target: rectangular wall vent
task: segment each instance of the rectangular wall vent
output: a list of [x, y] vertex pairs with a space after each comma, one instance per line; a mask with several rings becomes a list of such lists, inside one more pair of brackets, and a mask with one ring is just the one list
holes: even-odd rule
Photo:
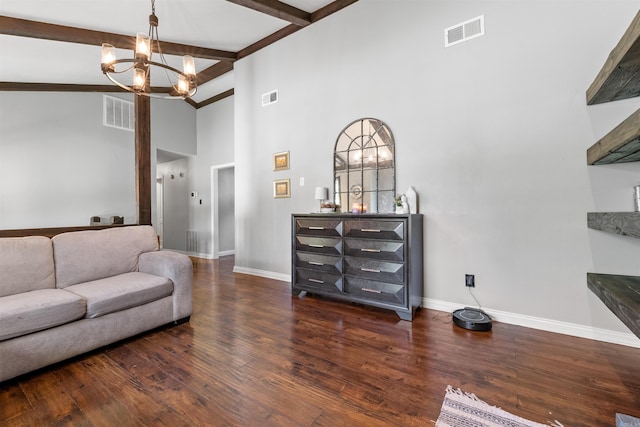
[[450, 27], [444, 30], [445, 40], [445, 48], [477, 37], [483, 36], [485, 32], [484, 25], [484, 15], [480, 16]]
[[262, 95], [262, 105], [263, 107], [274, 103], [278, 101], [278, 90], [274, 90], [274, 91], [269, 92]]
[[122, 100], [122, 99], [106, 95], [103, 95], [103, 125], [129, 131], [134, 131], [135, 123], [135, 116], [134, 103], [129, 101]]

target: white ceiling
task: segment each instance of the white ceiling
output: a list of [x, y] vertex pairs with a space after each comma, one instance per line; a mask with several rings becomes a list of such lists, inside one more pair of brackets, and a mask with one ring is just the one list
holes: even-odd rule
[[[161, 41], [171, 42], [236, 52], [287, 26], [291, 23], [224, 0], [155, 0], [155, 12], [159, 20], [158, 33]], [[0, 82], [60, 83], [81, 84], [110, 84], [100, 69], [101, 47], [95, 46], [6, 35], [0, 35]], [[151, 12], [151, 0], [0, 0], [0, 15], [11, 17], [132, 36], [139, 32], [148, 33], [148, 17]], [[233, 88], [233, 71], [200, 86], [193, 100], [201, 102], [217, 94]], [[308, 12], [313, 12], [333, 2], [333, 0], [285, 0], [287, 4]], [[216, 61], [196, 59], [196, 68], [198, 72], [213, 65]], [[179, 58], [166, 56], [170, 65], [182, 68]], [[117, 51], [118, 58], [131, 57], [131, 52]]]

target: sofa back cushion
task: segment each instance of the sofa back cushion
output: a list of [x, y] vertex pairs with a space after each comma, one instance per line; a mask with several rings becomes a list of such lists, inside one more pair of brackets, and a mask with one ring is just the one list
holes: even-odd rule
[[157, 236], [153, 227], [144, 225], [95, 230], [71, 232], [57, 235], [52, 238], [55, 264], [56, 286], [62, 288], [80, 283], [100, 279], [138, 270], [138, 257], [142, 253], [158, 250], [158, 243]]
[[17, 294], [34, 290], [55, 288], [55, 277], [52, 244], [49, 238], [41, 236], [31, 236], [27, 237], [0, 238], [0, 297]]

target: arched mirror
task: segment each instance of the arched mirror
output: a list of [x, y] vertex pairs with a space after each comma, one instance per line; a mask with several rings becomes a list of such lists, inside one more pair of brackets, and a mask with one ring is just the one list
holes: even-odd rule
[[393, 136], [388, 126], [380, 120], [372, 118], [363, 118], [350, 123], [339, 135], [336, 141], [334, 152], [334, 202], [340, 205], [343, 212], [366, 213], [389, 213], [394, 212], [395, 180], [395, 153]]

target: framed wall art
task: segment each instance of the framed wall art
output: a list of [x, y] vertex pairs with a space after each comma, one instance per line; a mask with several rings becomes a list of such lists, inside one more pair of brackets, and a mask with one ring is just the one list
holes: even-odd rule
[[290, 198], [290, 179], [283, 179], [281, 180], [275, 180], [273, 183], [273, 188], [274, 198]]
[[289, 151], [284, 152], [276, 153], [273, 156], [273, 171], [288, 170], [289, 168]]

